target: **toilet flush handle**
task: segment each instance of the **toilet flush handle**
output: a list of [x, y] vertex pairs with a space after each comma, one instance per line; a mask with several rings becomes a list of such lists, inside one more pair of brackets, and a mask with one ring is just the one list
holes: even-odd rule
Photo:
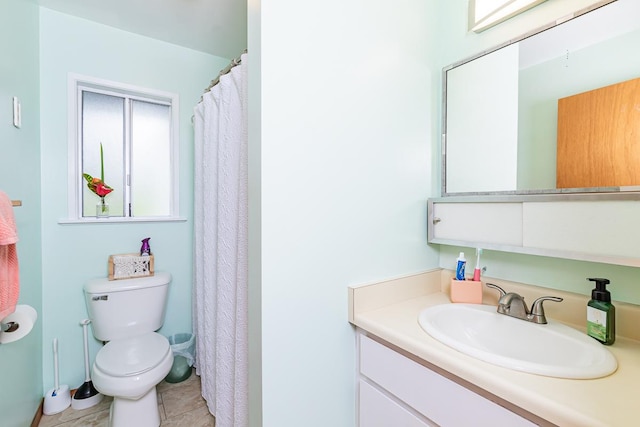
[[103, 295], [99, 296], [93, 296], [92, 299], [93, 301], [104, 300], [104, 301], [108, 300], [108, 295]]

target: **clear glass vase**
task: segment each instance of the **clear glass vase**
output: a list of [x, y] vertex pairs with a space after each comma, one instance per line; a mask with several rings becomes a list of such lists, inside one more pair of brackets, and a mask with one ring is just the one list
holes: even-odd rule
[[105, 202], [104, 198], [101, 198], [101, 202], [96, 205], [96, 218], [108, 218], [109, 216], [109, 204]]

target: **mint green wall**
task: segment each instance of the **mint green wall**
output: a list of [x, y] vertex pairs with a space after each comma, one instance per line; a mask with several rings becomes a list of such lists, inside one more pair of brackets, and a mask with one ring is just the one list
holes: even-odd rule
[[[165, 323], [160, 332], [165, 335], [191, 331], [193, 160], [193, 130], [190, 122], [194, 106], [209, 82], [230, 60], [180, 47], [41, 8], [40, 17], [41, 134], [42, 170], [43, 314], [44, 389], [53, 385], [51, 342], [54, 337], [59, 338], [60, 366], [60, 382], [74, 388], [82, 384], [84, 378], [82, 332], [79, 321], [87, 317], [82, 287], [87, 278], [106, 277], [107, 259], [110, 254], [139, 251], [141, 238], [150, 236], [157, 270], [169, 271], [173, 275]], [[189, 220], [185, 222], [161, 223], [91, 224], [62, 225], [57, 222], [67, 215], [67, 76], [69, 72], [180, 94], [180, 214]], [[99, 347], [99, 343], [92, 339], [90, 350], [93, 359]]]
[[[557, 289], [577, 293], [583, 295], [590, 295], [594, 284], [585, 279], [589, 277], [604, 277], [612, 280], [608, 288], [611, 292], [614, 300], [636, 304], [640, 304], [640, 284], [638, 268], [538, 256], [532, 256], [484, 250], [482, 256], [481, 265], [487, 267], [486, 276], [508, 280], [549, 288], [552, 296], [553, 289]], [[454, 269], [459, 252], [464, 251], [468, 261], [467, 273], [471, 272], [475, 265], [475, 248], [466, 248], [441, 245], [440, 254], [440, 264], [442, 268]]]
[[[588, 295], [592, 287], [586, 280], [587, 277], [599, 276], [609, 278], [612, 283], [610, 288], [613, 299], [640, 305], [640, 291], [637, 268], [516, 254], [505, 253], [494, 251], [485, 251], [481, 265], [487, 265], [487, 276], [510, 280]], [[557, 6], [577, 10], [595, 0], [567, 0], [563, 2], [547, 2], [480, 34], [466, 32], [466, 8], [469, 0], [451, 0], [446, 2], [439, 2], [439, 21], [441, 25], [438, 32], [442, 37], [440, 47], [440, 66], [443, 67], [505, 42], [511, 38], [541, 26], [566, 13], [554, 14], [552, 8]], [[440, 267], [453, 269], [459, 252], [465, 251], [469, 260], [469, 269], [474, 267], [475, 248], [462, 248], [440, 245]]]
[[[437, 42], [434, 26], [436, 0], [404, 0], [396, 2], [369, 2], [274, 0], [251, 4], [250, 13], [260, 13], [260, 21], [250, 21], [250, 52], [259, 45], [260, 64], [249, 57], [250, 108], [261, 108], [260, 115], [250, 115], [250, 177], [261, 189], [259, 196], [250, 192], [249, 211], [261, 218], [249, 235], [260, 240], [260, 248], [250, 253], [249, 268], [260, 265], [259, 277], [251, 276], [250, 295], [261, 292], [261, 336], [251, 335], [250, 348], [261, 347], [262, 425], [270, 427], [355, 426], [356, 361], [354, 329], [348, 322], [347, 286], [421, 271], [438, 266], [438, 250], [426, 245], [426, 198], [432, 193], [431, 142], [438, 126], [432, 115], [438, 108], [435, 103], [432, 44]], [[259, 421], [252, 406], [252, 426]]]
[[[40, 215], [40, 166], [38, 72], [38, 8], [33, 3], [20, 0], [5, 0], [0, 2], [0, 95], [0, 189], [8, 194], [10, 198], [22, 200], [24, 206], [14, 208], [19, 238], [17, 246], [20, 269], [21, 286], [19, 304], [28, 304], [35, 308], [39, 315], [36, 325], [30, 334], [18, 341], [0, 346], [0, 361], [2, 368], [0, 375], [0, 424], [7, 427], [24, 426], [30, 423], [43, 396], [41, 339], [42, 333], [41, 247]], [[12, 96], [18, 96], [22, 106], [22, 129], [13, 128], [12, 115]]]

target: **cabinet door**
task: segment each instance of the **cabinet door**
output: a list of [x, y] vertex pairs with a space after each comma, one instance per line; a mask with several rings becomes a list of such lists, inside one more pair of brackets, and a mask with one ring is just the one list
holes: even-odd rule
[[425, 422], [399, 404], [365, 381], [360, 379], [359, 384], [359, 427], [427, 427], [436, 425]]
[[524, 203], [523, 217], [524, 225], [524, 245], [528, 247], [556, 250], [588, 255], [593, 254], [610, 257], [621, 257], [640, 258], [640, 227], [628, 227], [640, 218], [640, 200], [617, 201], [614, 207], [609, 201], [573, 201], [549, 203], [538, 203], [530, 202]]
[[360, 373], [382, 388], [390, 393], [433, 422], [444, 427], [472, 426], [485, 425], [511, 427], [524, 426], [531, 427], [535, 424], [524, 418], [454, 382], [377, 342], [361, 334], [360, 339]]
[[429, 241], [435, 243], [443, 241], [472, 242], [485, 243], [484, 247], [490, 247], [485, 244], [517, 246], [522, 246], [522, 203], [458, 203], [436, 202], [432, 206], [431, 218], [432, 234], [429, 235]]

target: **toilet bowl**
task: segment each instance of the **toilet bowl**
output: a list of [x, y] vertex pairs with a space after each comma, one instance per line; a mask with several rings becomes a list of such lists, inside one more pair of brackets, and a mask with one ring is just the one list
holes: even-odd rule
[[105, 395], [114, 397], [110, 412], [109, 427], [158, 427], [160, 423], [156, 391], [156, 387], [170, 371], [173, 363], [173, 355], [168, 339], [156, 332], [163, 325], [171, 274], [164, 272], [156, 272], [154, 276], [113, 281], [103, 278], [88, 280], [84, 286], [85, 299], [94, 337], [106, 344], [96, 355], [92, 371], [92, 381], [96, 389]]
[[110, 422], [111, 426], [126, 427], [156, 427], [160, 425], [156, 390], [156, 386], [170, 371], [173, 361], [173, 355], [168, 340], [163, 336], [154, 332], [109, 342], [97, 353], [92, 371], [92, 380], [97, 390], [106, 395], [113, 396], [113, 402], [111, 407]]

